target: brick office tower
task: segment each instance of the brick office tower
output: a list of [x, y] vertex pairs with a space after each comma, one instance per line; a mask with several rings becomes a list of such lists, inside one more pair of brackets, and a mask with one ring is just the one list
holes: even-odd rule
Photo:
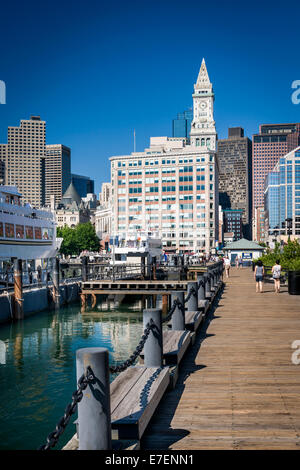
[[[7, 185], [16, 185], [18, 189], [23, 196], [23, 201], [30, 203], [36, 207], [40, 207], [44, 205], [45, 201], [45, 161], [46, 147], [45, 143], [46, 137], [46, 122], [41, 120], [39, 116], [31, 116], [30, 120], [21, 120], [19, 127], [8, 127], [8, 144], [1, 144], [3, 155], [5, 152], [5, 181]], [[6, 150], [4, 153], [4, 145], [6, 145]]]
[[258, 134], [253, 135], [253, 208], [264, 206], [264, 182], [268, 172], [273, 170], [279, 159], [300, 145], [300, 124], [278, 124], [260, 125]]
[[251, 169], [252, 163], [252, 143], [250, 139], [244, 136], [244, 130], [240, 127], [228, 129], [228, 138], [218, 140], [218, 148], [217, 152], [219, 163], [220, 172], [219, 177], [219, 198], [222, 209], [226, 209], [243, 210], [242, 220], [243, 230], [243, 236], [251, 240], [251, 223], [252, 201], [252, 173]]

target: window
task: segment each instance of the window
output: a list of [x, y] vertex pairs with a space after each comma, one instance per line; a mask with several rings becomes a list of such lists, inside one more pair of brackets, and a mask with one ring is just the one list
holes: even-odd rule
[[23, 239], [24, 237], [24, 226], [22, 225], [16, 225], [16, 238], [20, 238]]
[[25, 226], [26, 239], [33, 239], [33, 227], [31, 226]]

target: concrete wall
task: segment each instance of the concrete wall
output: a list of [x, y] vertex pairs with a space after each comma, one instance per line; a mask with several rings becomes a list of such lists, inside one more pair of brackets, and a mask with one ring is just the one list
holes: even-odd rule
[[[47, 291], [46, 287], [42, 287], [22, 292], [24, 301], [23, 305], [24, 311], [24, 319], [31, 314], [51, 308], [51, 304], [50, 299], [51, 299], [50, 290]], [[9, 296], [3, 295], [0, 296], [0, 324], [10, 322], [12, 321], [13, 311], [13, 293], [9, 293]], [[79, 299], [79, 287], [77, 283], [67, 284], [69, 285], [60, 286], [60, 305], [66, 305]]]

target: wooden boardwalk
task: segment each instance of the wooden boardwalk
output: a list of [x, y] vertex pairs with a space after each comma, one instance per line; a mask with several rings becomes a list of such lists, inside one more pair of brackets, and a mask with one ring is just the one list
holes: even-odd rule
[[232, 267], [230, 280], [224, 279], [226, 286], [217, 306], [209, 315], [197, 336], [196, 341], [181, 362], [178, 382], [174, 390], [167, 392], [161, 402], [141, 442], [141, 448], [146, 449], [286, 449], [300, 449], [300, 366], [292, 363], [291, 357], [294, 350], [290, 347], [294, 340], [300, 340], [300, 296], [289, 296], [285, 287], [280, 294], [273, 293], [273, 284], [264, 284], [264, 293], [256, 295], [252, 269], [248, 268], [238, 270]]

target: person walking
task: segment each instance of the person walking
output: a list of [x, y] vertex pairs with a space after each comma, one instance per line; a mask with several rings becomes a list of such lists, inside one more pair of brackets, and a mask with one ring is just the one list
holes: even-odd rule
[[236, 256], [235, 261], [235, 265], [238, 270], [239, 264], [239, 260], [238, 256]]
[[226, 274], [226, 278], [229, 278], [229, 273], [231, 264], [229, 259], [228, 256], [225, 256], [224, 259], [224, 265]]
[[239, 268], [240, 270], [243, 266], [243, 262], [241, 256], [239, 259]]
[[256, 281], [256, 293], [257, 293], [260, 291], [261, 294], [263, 291], [263, 284], [264, 268], [263, 264], [261, 260], [259, 260], [256, 265], [254, 273], [254, 277]]
[[278, 260], [276, 260], [276, 264], [272, 267], [272, 273], [274, 281], [275, 294], [280, 292], [280, 284], [281, 268], [280, 261]]

